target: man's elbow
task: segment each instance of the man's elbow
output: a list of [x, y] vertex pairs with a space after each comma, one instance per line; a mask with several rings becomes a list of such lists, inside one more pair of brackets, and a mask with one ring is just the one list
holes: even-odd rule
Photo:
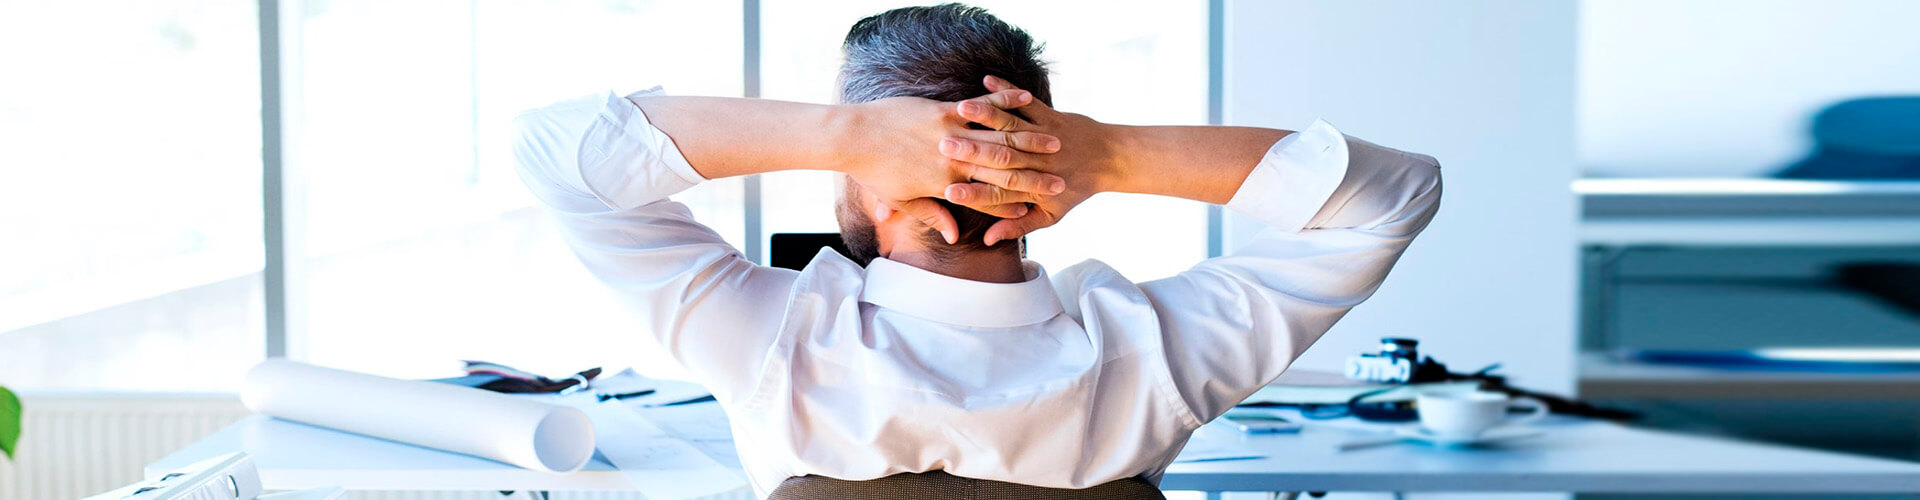
[[1421, 154], [1413, 154], [1414, 165], [1410, 169], [1416, 180], [1415, 184], [1421, 187], [1416, 199], [1431, 197], [1431, 203], [1436, 209], [1443, 190], [1442, 171], [1440, 163], [1437, 159], [1429, 155]]
[[1374, 223], [1360, 225], [1373, 232], [1410, 237], [1415, 236], [1423, 230], [1437, 213], [1443, 192], [1442, 170], [1437, 159], [1428, 155], [1402, 152], [1390, 170], [1393, 181], [1381, 184], [1382, 194], [1375, 198], [1384, 205]]
[[1389, 224], [1403, 226], [1410, 236], [1416, 235], [1423, 230], [1437, 214], [1444, 190], [1442, 170], [1437, 160], [1428, 155], [1415, 155], [1420, 163], [1409, 168], [1409, 175], [1413, 177], [1412, 185], [1417, 186], [1412, 197], [1403, 206], [1399, 214], [1391, 219], [1394, 223]]

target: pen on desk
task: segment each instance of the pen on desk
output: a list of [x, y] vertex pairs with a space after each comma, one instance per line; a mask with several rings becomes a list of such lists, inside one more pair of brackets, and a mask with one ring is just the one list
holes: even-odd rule
[[711, 395], [707, 395], [701, 397], [680, 401], [671, 402], [657, 405], [658, 407], [675, 406], [717, 401], [715, 397]]
[[644, 396], [656, 392], [652, 389], [624, 393], [610, 394], [602, 393], [597, 395], [598, 401], [603, 402], [616, 399], [625, 399], [635, 397]]
[[1398, 443], [1404, 441], [1405, 437], [1395, 436], [1383, 438], [1364, 438], [1342, 442], [1336, 445], [1336, 450], [1342, 452], [1374, 447]]

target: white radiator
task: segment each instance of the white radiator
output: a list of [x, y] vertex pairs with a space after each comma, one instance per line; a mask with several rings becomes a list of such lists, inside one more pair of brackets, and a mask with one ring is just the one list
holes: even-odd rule
[[215, 431], [247, 414], [234, 395], [131, 394], [107, 393], [22, 393], [24, 411], [22, 436], [12, 462], [0, 457], [0, 498], [24, 500], [65, 500], [96, 494], [139, 480], [144, 465]]
[[[0, 500], [68, 500], [100, 493], [140, 480], [144, 466], [249, 414], [233, 394], [33, 393], [21, 394], [25, 409], [23, 434], [12, 462], [0, 457]], [[496, 492], [356, 491], [349, 497], [358, 500], [508, 500]], [[625, 492], [553, 492], [552, 500], [642, 500], [641, 495]], [[752, 499], [750, 492], [710, 497], [714, 499]], [[509, 498], [528, 500], [531, 496], [523, 493]]]

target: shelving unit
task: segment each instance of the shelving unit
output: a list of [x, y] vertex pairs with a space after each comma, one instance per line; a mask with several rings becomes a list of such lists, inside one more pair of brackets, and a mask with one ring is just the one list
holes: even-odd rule
[[1920, 373], [1823, 373], [1691, 367], [1618, 360], [1603, 351], [1610, 348], [1645, 346], [1617, 345], [1616, 310], [1620, 303], [1620, 258], [1635, 252], [1756, 248], [1913, 248], [1920, 257], [1920, 181], [1843, 182], [1760, 179], [1588, 179], [1575, 182], [1573, 188], [1584, 204], [1580, 235], [1586, 261], [1583, 284], [1583, 346], [1590, 351], [1579, 357], [1578, 384], [1581, 397], [1692, 400], [1760, 399], [1791, 400], [1822, 399], [1920, 400]]

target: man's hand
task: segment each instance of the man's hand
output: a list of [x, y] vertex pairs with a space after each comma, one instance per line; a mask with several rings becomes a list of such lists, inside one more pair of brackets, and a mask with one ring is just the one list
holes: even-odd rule
[[[1027, 203], [1045, 200], [1067, 188], [1067, 182], [1059, 176], [1032, 170], [1045, 157], [1061, 148], [1060, 139], [1007, 114], [1012, 121], [996, 121], [1003, 130], [974, 130], [953, 104], [918, 98], [901, 97], [848, 106], [836, 123], [837, 136], [835, 169], [844, 172], [896, 210], [900, 210], [941, 232], [949, 243], [957, 242], [958, 229], [952, 215], [932, 198], [946, 197], [949, 184], [975, 185], [993, 189], [996, 196], [971, 200], [947, 198], [952, 202], [999, 217], [1017, 220], [1030, 214]], [[1033, 105], [1031, 93], [1009, 87], [966, 102], [968, 109], [983, 108], [1005, 115], [1003, 110]], [[962, 158], [944, 153], [958, 143], [991, 142], [996, 149]]]
[[[961, 102], [956, 106], [960, 116], [995, 130], [988, 138], [974, 134], [950, 138], [942, 143], [940, 151], [952, 160], [999, 169], [1025, 169], [1056, 174], [1065, 178], [1067, 189], [1053, 196], [1039, 197], [990, 182], [964, 182], [946, 186], [943, 197], [954, 203], [969, 206], [1031, 203], [1034, 209], [1023, 215], [996, 215], [1006, 218], [990, 228], [983, 237], [988, 245], [1017, 238], [1060, 221], [1068, 211], [1098, 192], [1106, 191], [1124, 176], [1122, 164], [1116, 158], [1113, 133], [1108, 126], [1083, 115], [1057, 112], [1042, 102], [1029, 100], [1018, 106], [1001, 106], [981, 98]], [[1024, 155], [1018, 152], [1019, 136], [1037, 134], [1058, 138], [1062, 145], [1052, 155]], [[987, 76], [984, 84], [997, 95], [1021, 91], [999, 77]], [[1018, 110], [1025, 118], [1009, 113], [1007, 109]]]

